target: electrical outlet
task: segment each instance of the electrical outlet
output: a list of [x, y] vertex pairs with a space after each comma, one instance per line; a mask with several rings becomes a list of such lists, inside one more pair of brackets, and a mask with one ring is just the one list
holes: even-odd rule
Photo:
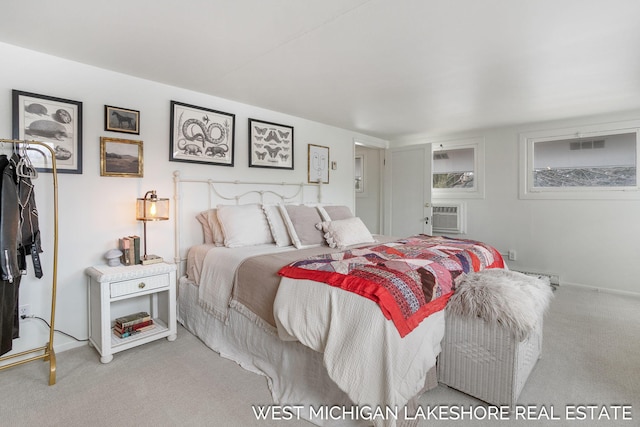
[[30, 306], [27, 304], [23, 305], [20, 305], [19, 308], [19, 315], [21, 319], [22, 317], [23, 316], [29, 316], [31, 315]]
[[509, 250], [508, 253], [508, 259], [513, 261], [517, 260], [517, 255], [515, 250]]

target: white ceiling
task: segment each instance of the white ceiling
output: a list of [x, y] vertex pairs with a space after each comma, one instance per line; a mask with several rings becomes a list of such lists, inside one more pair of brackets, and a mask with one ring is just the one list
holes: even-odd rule
[[303, 0], [121, 0], [99, 1], [75, 0], [1, 0], [0, 41], [92, 65], [305, 118], [391, 140], [419, 134], [435, 134], [636, 109], [640, 106], [640, 0]]

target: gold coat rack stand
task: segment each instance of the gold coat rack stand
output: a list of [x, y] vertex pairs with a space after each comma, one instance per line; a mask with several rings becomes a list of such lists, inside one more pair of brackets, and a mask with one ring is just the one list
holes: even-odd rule
[[57, 281], [58, 243], [58, 186], [55, 153], [53, 149], [48, 145], [39, 141], [16, 140], [10, 139], [0, 139], [0, 143], [8, 143], [15, 145], [25, 144], [28, 151], [30, 145], [36, 145], [41, 146], [50, 152], [52, 164], [53, 188], [54, 220], [53, 270], [52, 281], [52, 290], [49, 340], [46, 345], [17, 353], [8, 356], [0, 357], [0, 362], [22, 357], [34, 353], [42, 353], [37, 355], [22, 359], [0, 366], [0, 371], [36, 360], [49, 361], [49, 385], [54, 385], [56, 381], [56, 359], [53, 346], [56, 299]]

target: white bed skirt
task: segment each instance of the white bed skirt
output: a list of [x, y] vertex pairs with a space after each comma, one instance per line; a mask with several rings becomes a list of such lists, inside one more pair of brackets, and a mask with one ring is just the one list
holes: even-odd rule
[[[245, 316], [236, 307], [230, 310], [227, 325], [208, 314], [198, 303], [198, 288], [191, 282], [182, 277], [179, 281], [178, 302], [178, 320], [185, 328], [198, 337], [209, 347], [224, 357], [234, 361], [247, 370], [266, 377], [275, 404], [305, 405], [305, 410], [301, 412], [301, 416], [317, 425], [344, 426], [367, 426], [367, 422], [328, 420], [310, 416], [310, 406], [318, 407], [319, 402], [329, 402], [333, 405], [349, 407], [353, 404], [345, 393], [341, 391], [329, 377], [322, 363], [322, 355], [296, 342], [285, 342], [278, 338], [276, 331], [267, 325], [261, 325]], [[251, 410], [251, 402], [247, 402], [247, 410]]]
[[[212, 316], [198, 304], [198, 287], [182, 276], [178, 284], [178, 320], [185, 328], [198, 337], [209, 347], [224, 357], [236, 362], [246, 370], [265, 376], [275, 404], [284, 405], [303, 405], [305, 409], [300, 412], [301, 417], [317, 425], [324, 426], [364, 426], [371, 425], [371, 420], [335, 419], [311, 416], [311, 406], [316, 410], [321, 404], [349, 408], [355, 406], [349, 398], [330, 378], [323, 364], [321, 354], [297, 342], [280, 340], [274, 328], [255, 319], [243, 310], [241, 306], [231, 308], [226, 324]], [[435, 367], [430, 374], [425, 389], [430, 389], [437, 386]], [[400, 426], [417, 425], [415, 420], [398, 420], [392, 424]], [[407, 405], [409, 410], [417, 406], [417, 398]], [[251, 410], [251, 402], [247, 402], [247, 410]]]

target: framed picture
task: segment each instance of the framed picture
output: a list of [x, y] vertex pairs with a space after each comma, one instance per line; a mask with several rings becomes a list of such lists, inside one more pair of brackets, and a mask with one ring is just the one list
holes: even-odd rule
[[139, 141], [106, 137], [100, 137], [100, 172], [101, 176], [125, 177], [143, 177], [143, 141]]
[[320, 183], [329, 184], [329, 147], [310, 144], [308, 146], [308, 183]]
[[285, 169], [294, 169], [294, 127], [249, 118], [249, 167], [255, 167]]
[[209, 164], [213, 165], [234, 166], [235, 115], [201, 107], [171, 101], [170, 161], [178, 161]]
[[140, 131], [140, 111], [105, 105], [105, 131], [110, 131], [127, 133], [139, 135]]
[[[20, 91], [13, 89], [13, 138], [20, 140], [36, 140], [48, 144], [54, 151], [57, 172], [82, 174], [82, 102], [75, 101]], [[51, 153], [47, 150], [30, 150], [29, 158], [38, 171], [52, 172], [52, 164]]]

